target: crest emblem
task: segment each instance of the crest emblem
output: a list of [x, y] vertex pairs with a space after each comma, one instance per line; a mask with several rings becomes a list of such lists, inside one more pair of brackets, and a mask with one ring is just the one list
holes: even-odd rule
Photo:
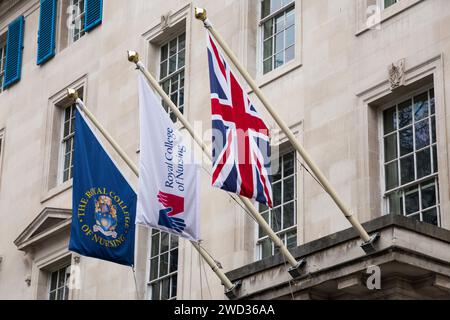
[[117, 238], [117, 234], [116, 229], [118, 220], [117, 219], [117, 213], [116, 206], [114, 206], [111, 198], [105, 195], [103, 195], [98, 197], [97, 201], [95, 203], [95, 219], [96, 223], [93, 227], [93, 232], [99, 232], [108, 237]]

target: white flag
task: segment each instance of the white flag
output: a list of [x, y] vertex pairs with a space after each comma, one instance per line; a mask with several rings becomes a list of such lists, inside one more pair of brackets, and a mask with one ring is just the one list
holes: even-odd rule
[[193, 154], [188, 148], [181, 134], [176, 128], [163, 108], [160, 101], [150, 88], [143, 76], [139, 74], [140, 137], [140, 174], [136, 223], [169, 232], [194, 241], [199, 240], [198, 196], [198, 167], [194, 162]]

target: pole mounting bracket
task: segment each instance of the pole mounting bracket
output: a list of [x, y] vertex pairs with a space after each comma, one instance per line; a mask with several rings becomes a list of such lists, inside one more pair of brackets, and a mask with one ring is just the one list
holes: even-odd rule
[[299, 277], [302, 275], [301, 270], [305, 266], [306, 262], [305, 258], [301, 258], [303, 259], [299, 260], [296, 266], [293, 266], [288, 269], [288, 273], [292, 276], [290, 277], [294, 278], [294, 279]]
[[361, 247], [367, 255], [374, 253], [377, 251], [375, 246], [380, 237], [380, 233], [378, 232], [374, 234], [373, 234], [368, 241], [362, 243], [361, 246]]
[[239, 280], [234, 283], [232, 288], [225, 290], [225, 294], [229, 300], [235, 300], [237, 297], [237, 292], [240, 288], [242, 284], [242, 282], [243, 281]]

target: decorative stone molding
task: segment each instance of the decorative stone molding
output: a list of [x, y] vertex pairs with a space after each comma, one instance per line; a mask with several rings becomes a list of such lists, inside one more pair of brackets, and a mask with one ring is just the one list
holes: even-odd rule
[[405, 59], [401, 59], [395, 64], [393, 63], [388, 69], [390, 87], [392, 91], [401, 86], [405, 86]]

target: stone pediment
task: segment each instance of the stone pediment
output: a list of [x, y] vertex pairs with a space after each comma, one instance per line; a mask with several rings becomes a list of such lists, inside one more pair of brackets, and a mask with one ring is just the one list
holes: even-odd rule
[[21, 250], [26, 251], [28, 247], [32, 246], [60, 232], [69, 228], [71, 221], [72, 214], [71, 209], [45, 208], [21, 233], [14, 242], [18, 249]]

